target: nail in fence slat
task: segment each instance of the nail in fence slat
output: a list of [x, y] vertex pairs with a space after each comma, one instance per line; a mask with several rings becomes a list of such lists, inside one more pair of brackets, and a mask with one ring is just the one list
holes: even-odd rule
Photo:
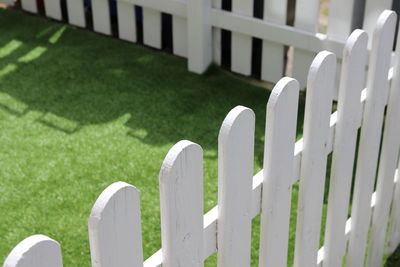
[[[231, 49], [231, 67], [232, 71], [245, 75], [251, 75], [252, 44], [252, 37], [241, 33], [232, 32]], [[238, 14], [246, 16], [252, 17], [253, 13], [253, 0], [232, 0], [232, 12]]]
[[161, 41], [161, 14], [159, 11], [152, 9], [144, 7], [143, 8], [143, 40], [144, 44], [154, 48], [161, 49], [162, 44]]
[[34, 235], [25, 239], [18, 244], [10, 253], [7, 257], [4, 263], [3, 267], [43, 267], [47, 266], [54, 267], [63, 267], [62, 260], [61, 249], [58, 242], [46, 236], [42, 235]]
[[135, 187], [123, 182], [116, 182], [105, 189], [96, 201], [92, 209], [89, 219], [89, 230], [90, 248], [93, 267], [136, 267], [143, 266], [142, 240], [139, 191]]
[[173, 28], [172, 32], [173, 34], [173, 53], [176, 55], [183, 57], [187, 57], [187, 19], [179, 16], [174, 15], [176, 16], [173, 16], [172, 24]]
[[44, 0], [45, 12], [46, 16], [53, 19], [60, 20], [62, 19], [61, 8], [61, 1], [59, 0]]
[[338, 117], [336, 125], [332, 164], [329, 189], [328, 210], [325, 237], [324, 267], [332, 267], [341, 266], [346, 247], [345, 226], [347, 218], [354, 161], [359, 123], [361, 116], [361, 104], [360, 102], [361, 92], [364, 87], [365, 71], [367, 56], [368, 37], [366, 33], [360, 30], [355, 30], [347, 41], [344, 49], [338, 104]]
[[396, 181], [394, 193], [393, 201], [391, 209], [390, 222], [389, 227], [390, 225], [389, 232], [389, 236], [388, 240], [389, 244], [388, 249], [388, 253], [390, 254], [394, 252], [399, 244], [400, 244], [400, 184], [399, 180], [400, 178], [399, 173], [400, 163], [399, 161], [398, 171], [397, 169], [396, 176]]
[[319, 242], [323, 201], [325, 177], [327, 158], [327, 147], [329, 136], [329, 124], [332, 105], [332, 98], [336, 64], [336, 59], [335, 55], [327, 51], [323, 51], [318, 54], [311, 65], [307, 85], [307, 93], [304, 123], [304, 146], [302, 154], [300, 180], [296, 234], [295, 258], [294, 267], [306, 267], [315, 266], [317, 262], [317, 254], [319, 247]]
[[23, 10], [33, 13], [38, 13], [38, 9], [36, 0], [21, 0], [21, 5]]
[[[378, 171], [376, 193], [376, 206], [374, 210], [372, 223], [371, 236], [371, 242], [369, 248], [368, 259], [368, 266], [378, 266], [382, 260], [386, 234], [387, 230], [387, 225], [391, 202], [393, 195], [393, 179], [396, 169], [400, 146], [400, 126], [399, 122], [400, 108], [400, 81], [399, 77], [400, 65], [400, 35], [397, 42], [396, 61], [394, 68], [394, 77], [392, 81], [387, 109], [383, 134], [383, 138]], [[390, 46], [390, 42], [384, 45]], [[390, 49], [389, 46], [384, 49]], [[394, 35], [394, 32], [389, 33]]]
[[136, 24], [136, 17], [134, 5], [130, 3], [122, 1], [117, 1], [118, 23], [119, 38], [126, 41], [135, 42], [137, 41]]
[[[264, 40], [262, 50], [262, 57], [261, 78], [266, 81], [277, 83], [283, 74], [284, 64], [284, 46], [281, 44]], [[286, 19], [287, 1], [277, 0], [270, 0], [268, 1], [264, 1], [264, 19], [265, 19], [284, 25], [286, 24]]]
[[267, 105], [266, 134], [266, 141], [264, 149], [264, 169], [268, 170], [263, 176], [261, 219], [259, 265], [260, 267], [277, 266], [287, 266], [287, 260], [289, 228], [291, 200], [291, 190], [293, 178], [294, 145], [295, 143], [299, 86], [296, 80], [289, 78], [282, 78], [277, 84], [272, 92]]
[[109, 1], [107, 0], [93, 0], [91, 1], [92, 7], [92, 11], [93, 23], [94, 31], [107, 35], [111, 35], [111, 24], [110, 20]]
[[203, 158], [203, 153], [200, 146], [188, 141], [180, 141], [170, 149], [164, 161], [161, 169], [159, 178], [160, 186], [160, 196], [161, 218], [163, 267], [173, 267], [177, 266], [186, 267], [203, 267]]
[[67, 5], [68, 15], [68, 20], [70, 24], [81, 27], [86, 27], [85, 15], [84, 6], [84, 1], [80, 0], [68, 0], [66, 1]]
[[220, 130], [218, 141], [218, 267], [243, 267], [250, 266], [251, 238], [251, 205], [254, 147], [254, 139], [255, 115], [253, 111], [242, 106], [232, 109], [225, 119]]
[[[294, 24], [295, 28], [307, 31], [314, 35], [317, 31], [319, 14], [319, 10], [320, 0], [297, 0], [296, 3], [295, 20]], [[293, 60], [293, 71], [292, 76], [298, 80], [302, 89], [306, 86], [307, 73], [308, 68], [313, 60], [315, 54], [311, 52], [298, 48], [294, 49]]]
[[389, 86], [388, 77], [388, 73], [395, 26], [395, 14], [390, 11], [385, 11], [378, 19], [377, 27], [374, 32], [372, 43], [372, 49], [370, 57], [367, 84], [367, 97], [365, 105], [359, 145], [356, 174], [352, 206], [351, 234], [349, 244], [347, 261], [350, 266], [363, 266], [364, 262], [365, 250], [371, 214], [371, 209], [370, 204], [373, 191], [378, 158], [383, 119], [385, 104], [387, 99]]

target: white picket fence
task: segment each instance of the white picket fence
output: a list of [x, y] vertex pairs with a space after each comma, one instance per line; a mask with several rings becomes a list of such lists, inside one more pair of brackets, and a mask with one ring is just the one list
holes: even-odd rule
[[[203, 73], [212, 62], [221, 64], [221, 29], [232, 31], [231, 44], [231, 71], [245, 75], [250, 75], [252, 70], [252, 37], [262, 39], [261, 79], [275, 83], [285, 74], [285, 45], [295, 47], [293, 58], [290, 62], [292, 72], [286, 74], [297, 79], [300, 83], [302, 88], [306, 86], [307, 70], [304, 66], [309, 66], [316, 53], [325, 49], [334, 53], [340, 57], [346, 39], [356, 25], [362, 27], [368, 34], [372, 34], [375, 22], [381, 12], [392, 7], [392, 0], [330, 0], [327, 34], [317, 33], [320, 10], [320, 0], [296, 0], [294, 27], [286, 25], [288, 5], [288, 0], [264, 0], [264, 19], [253, 18], [254, 0], [230, 0], [232, 4], [232, 12], [222, 10], [222, 0], [116, 0], [119, 30], [119, 38], [133, 42], [137, 42], [137, 20], [134, 10], [134, 5], [143, 7], [142, 23], [144, 44], [158, 49], [162, 48], [162, 25], [161, 14], [166, 13], [172, 15], [172, 32], [173, 54], [188, 58], [188, 70], [198, 73]], [[112, 31], [111, 25], [109, 0], [91, 0], [91, 6], [94, 30], [100, 33], [110, 35]], [[82, 27], [86, 26], [84, 0], [65, 0], [68, 18], [70, 24]], [[44, 0], [46, 16], [57, 20], [62, 20], [61, 0]], [[37, 13], [38, 9], [36, 0], [21, 0], [23, 9], [27, 11]], [[359, 7], [360, 3], [365, 5], [364, 9]], [[13, 0], [0, 0], [11, 3]], [[360, 19], [364, 20], [360, 23], [355, 23]]]
[[[361, 30], [355, 30], [347, 40], [342, 52], [341, 75], [337, 110], [331, 115], [337, 57], [333, 53], [325, 51], [319, 53], [312, 62], [308, 75], [303, 138], [295, 143], [298, 108], [299, 83], [293, 78], [282, 78], [273, 89], [267, 105], [264, 157], [264, 169], [253, 177], [253, 166], [255, 115], [251, 109], [241, 106], [234, 108], [227, 116], [222, 124], [218, 141], [218, 205], [203, 216], [203, 154], [200, 145], [187, 141], [181, 141], [171, 148], [164, 161], [159, 174], [161, 214], [162, 249], [143, 262], [139, 191], [133, 186], [120, 181], [111, 185], [98, 198], [89, 217], [89, 232], [92, 267], [132, 267], [136, 266], [155, 267], [189, 267], [204, 266], [204, 260], [217, 251], [219, 267], [250, 267], [252, 218], [261, 213], [259, 266], [287, 267], [289, 225], [292, 185], [299, 181], [299, 194], [294, 263], [295, 267], [323, 266], [336, 267], [341, 266], [344, 258], [347, 266], [379, 267], [384, 254], [393, 252], [400, 242], [400, 187], [398, 171], [400, 144], [400, 38], [397, 44], [394, 67], [390, 68], [396, 21], [396, 13], [385, 10], [380, 16], [373, 32], [371, 50], [368, 55], [368, 34]], [[62, 267], [61, 245], [46, 236], [36, 235], [24, 240], [11, 251], [2, 267]], [[332, 161], [324, 246], [319, 248], [327, 157], [332, 152]], [[348, 215], [355, 158], [357, 162], [351, 213], [351, 219]]]

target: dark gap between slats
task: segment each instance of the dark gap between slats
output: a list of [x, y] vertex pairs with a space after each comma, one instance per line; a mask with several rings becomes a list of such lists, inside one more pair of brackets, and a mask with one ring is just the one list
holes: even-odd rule
[[170, 53], [174, 52], [173, 51], [173, 47], [172, 30], [172, 14], [162, 13], [162, 49], [167, 52]]
[[66, 23], [69, 23], [68, 17], [68, 13], [67, 4], [66, 0], [60, 0], [61, 12], [62, 17], [62, 21]]
[[113, 37], [117, 37], [119, 36], [118, 31], [118, 25], [117, 4], [116, 0], [109, 0], [108, 2], [109, 6], [110, 18], [111, 30], [111, 34]]
[[44, 0], [36, 0], [37, 7], [38, 13], [39, 15], [44, 16], [45, 16], [45, 11]]
[[135, 6], [136, 27], [137, 31], [137, 43], [142, 44], [143, 44], [143, 8], [139, 6]]
[[84, 10], [85, 16], [86, 28], [91, 31], [93, 31], [93, 20], [92, 11], [91, 0], [84, 0]]
[[400, 11], [400, 1], [398, 0], [394, 0], [392, 6], [392, 10], [393, 10], [397, 13], [397, 17], [396, 32], [394, 44], [393, 50], [395, 50], [396, 45], [397, 43], [397, 39], [399, 27]]
[[[257, 79], [261, 79], [262, 57], [262, 39], [252, 37], [252, 55], [251, 64], [252, 62], [251, 69], [251, 76]], [[253, 16], [259, 19], [263, 19], [264, 7], [264, 0], [254, 0]]]
[[[231, 69], [231, 31], [226, 30], [222, 29], [221, 32], [221, 66], [229, 70]], [[230, 0], [222, 0], [222, 10], [231, 11], [232, 9], [232, 1]]]
[[362, 29], [363, 25], [364, 16], [365, 10], [365, 0], [355, 0], [353, 9], [352, 20], [352, 30], [358, 29]]

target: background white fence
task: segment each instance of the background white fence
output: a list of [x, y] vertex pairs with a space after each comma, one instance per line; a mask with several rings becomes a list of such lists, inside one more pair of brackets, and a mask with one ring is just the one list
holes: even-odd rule
[[[398, 170], [400, 143], [400, 42], [395, 53], [394, 69], [389, 70], [397, 16], [391, 11], [384, 11], [379, 17], [371, 38], [371, 51], [368, 57], [368, 34], [361, 30], [354, 31], [347, 40], [342, 55], [338, 109], [331, 115], [337, 60], [335, 54], [325, 51], [319, 53], [312, 62], [308, 75], [303, 138], [295, 143], [299, 83], [291, 78], [282, 78], [276, 85], [268, 101], [265, 137], [264, 169], [253, 177], [253, 166], [255, 115], [249, 108], [238, 106], [228, 114], [222, 125], [218, 141], [219, 184], [218, 205], [203, 216], [203, 176], [202, 147], [189, 141], [182, 141], [173, 146], [165, 158], [159, 174], [161, 213], [162, 248], [143, 263], [139, 192], [134, 186], [121, 182], [113, 183], [98, 198], [89, 217], [89, 231], [92, 266], [111, 267], [144, 266], [148, 267], [203, 266], [204, 260], [214, 253], [218, 252], [218, 267], [250, 267], [251, 232], [252, 218], [261, 213], [259, 266], [286, 266], [288, 257], [288, 240], [292, 185], [299, 181], [299, 192], [294, 267], [324, 266], [341, 267], [345, 256], [347, 266], [380, 266], [384, 253], [392, 253], [400, 242], [400, 183]], [[27, 238], [14, 248], [2, 267], [62, 267], [60, 244], [47, 237], [38, 235]], [[332, 152], [332, 162], [327, 215], [323, 247], [319, 248], [327, 157]], [[350, 199], [355, 160], [356, 164], [353, 198]], [[351, 200], [351, 219], [347, 216]], [[367, 60], [370, 68], [366, 72]]]
[[[397, 0], [329, 0], [329, 14], [326, 34], [318, 33], [321, 0], [296, 0], [296, 6], [292, 0], [125, 0], [44, 0], [44, 12], [47, 17], [59, 20], [63, 19], [76, 26], [85, 27], [92, 23], [94, 31], [109, 35], [113, 33], [113, 26], [118, 27], [118, 38], [133, 42], [142, 41], [145, 45], [158, 49], [163, 49], [163, 35], [167, 35], [164, 28], [171, 27], [170, 38], [173, 54], [188, 58], [188, 69], [202, 74], [212, 62], [220, 65], [224, 54], [230, 63], [224, 64], [234, 72], [249, 76], [259, 68], [260, 79], [275, 83], [285, 74], [296, 78], [300, 83], [302, 88], [306, 86], [307, 70], [304, 66], [309, 66], [316, 53], [322, 50], [328, 50], [338, 55], [339, 65], [346, 37], [356, 28], [362, 28], [371, 36], [376, 19], [383, 10], [398, 6]], [[24, 10], [35, 13], [40, 11], [36, 0], [20, 0]], [[170, 25], [161, 19], [166, 13], [171, 16]], [[287, 61], [287, 48], [295, 48]], [[256, 38], [258, 38], [261, 48], [255, 49]], [[1, 0], [12, 4], [14, 0]], [[222, 45], [226, 38], [228, 44]], [[139, 13], [137, 7], [143, 7]], [[228, 36], [232, 36], [230, 42]]]

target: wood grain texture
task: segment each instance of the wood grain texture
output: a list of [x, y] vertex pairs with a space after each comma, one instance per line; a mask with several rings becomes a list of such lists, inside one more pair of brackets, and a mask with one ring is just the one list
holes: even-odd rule
[[88, 222], [90, 246], [92, 263], [92, 267], [111, 267], [115, 266], [124, 267], [138, 267], [143, 265], [142, 238], [141, 228], [140, 205], [139, 191], [135, 187], [123, 182], [115, 182], [104, 190], [96, 201], [92, 209]]
[[254, 141], [255, 115], [253, 111], [242, 106], [237, 106], [227, 115], [220, 129], [218, 140], [218, 246], [218, 267], [243, 267], [250, 266], [251, 238], [251, 203], [254, 149]]
[[272, 92], [267, 105], [267, 109], [264, 154], [264, 169], [269, 170], [263, 173], [263, 181], [260, 236], [259, 267], [278, 266], [287, 266], [289, 230], [289, 226], [291, 205], [291, 192], [293, 177], [294, 146], [295, 142], [296, 132], [299, 91], [299, 85], [296, 80], [289, 78], [282, 78], [276, 85]]
[[396, 18], [394, 12], [386, 11], [379, 18], [374, 33], [372, 43], [372, 49], [369, 61], [369, 68], [367, 82], [366, 101], [364, 109], [363, 119], [360, 138], [354, 189], [352, 206], [351, 223], [351, 234], [349, 244], [347, 261], [350, 266], [364, 266], [365, 251], [369, 226], [370, 226], [371, 210], [370, 204], [374, 186], [377, 167], [383, 119], [385, 106], [388, 96], [389, 83], [388, 80], [388, 75]]
[[18, 244], [10, 253], [7, 257], [2, 267], [63, 267], [62, 261], [61, 250], [60, 246], [58, 242], [46, 236], [42, 235], [34, 235], [25, 239]]
[[329, 189], [328, 208], [325, 237], [325, 254], [324, 267], [334, 267], [342, 264], [346, 244], [345, 233], [345, 227], [347, 219], [351, 185], [356, 148], [357, 136], [361, 115], [362, 113], [360, 99], [365, 80], [365, 70], [367, 59], [367, 53], [368, 37], [366, 33], [360, 30], [355, 30], [348, 39], [343, 54], [343, 60], [338, 100], [337, 117], [331, 172]]
[[180, 141], [170, 149], [162, 165], [159, 177], [160, 189], [161, 222], [162, 238], [162, 263], [163, 267], [173, 267], [177, 266], [186, 267], [200, 267], [204, 266], [203, 259], [203, 152], [200, 146], [189, 141]]
[[296, 233], [295, 254], [294, 267], [307, 267], [316, 266], [317, 262], [317, 255], [319, 247], [319, 242], [324, 192], [325, 176], [327, 160], [327, 145], [329, 138], [329, 123], [332, 105], [332, 99], [334, 82], [336, 67], [336, 59], [335, 55], [327, 51], [323, 51], [318, 54], [311, 65], [308, 78], [304, 125], [303, 149], [301, 163], [297, 222]]

